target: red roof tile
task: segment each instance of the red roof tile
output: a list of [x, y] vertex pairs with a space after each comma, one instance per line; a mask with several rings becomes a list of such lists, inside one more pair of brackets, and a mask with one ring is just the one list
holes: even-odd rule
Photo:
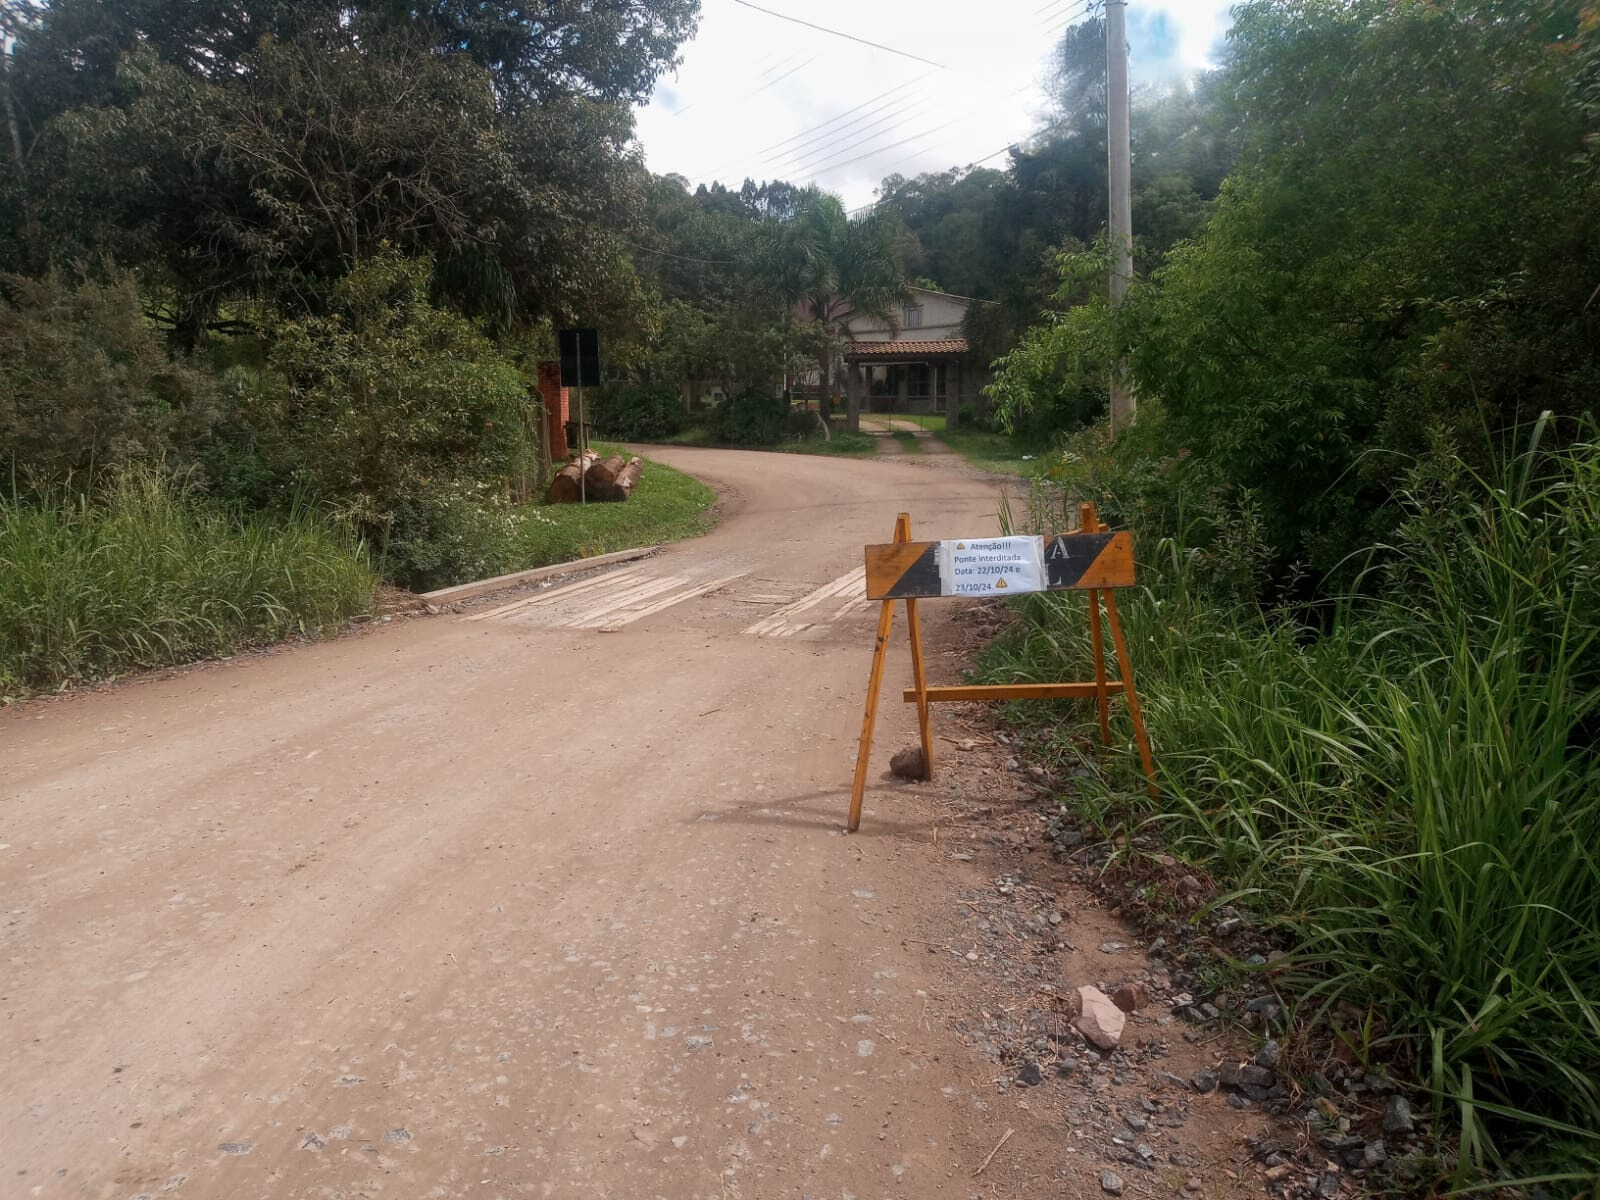
[[853, 342], [848, 344], [846, 351], [847, 357], [879, 357], [912, 358], [922, 356], [966, 353], [969, 345], [965, 339], [949, 339], [936, 341]]

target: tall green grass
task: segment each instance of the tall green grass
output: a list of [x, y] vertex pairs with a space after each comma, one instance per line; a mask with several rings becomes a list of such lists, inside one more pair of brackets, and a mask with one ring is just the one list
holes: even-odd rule
[[[1141, 539], [1143, 588], [1122, 603], [1139, 690], [1155, 743], [1162, 797], [1145, 800], [1129, 755], [1109, 764], [1105, 801], [1125, 806], [1186, 857], [1223, 879], [1296, 946], [1286, 984], [1339, 1020], [1378, 1031], [1371, 1048], [1406, 1062], [1458, 1134], [1463, 1183], [1481, 1170], [1549, 1171], [1566, 1183], [1600, 1187], [1600, 498], [1600, 444], [1589, 442], [1557, 454], [1528, 453], [1485, 480], [1455, 465], [1451, 477], [1417, 481], [1398, 543], [1377, 549], [1383, 578], [1336, 600], [1318, 631], [1248, 603], [1222, 601], [1195, 577], [1195, 556], [1176, 539]], [[1083, 677], [1088, 651], [1082, 605], [1039, 596], [1025, 606], [1021, 634], [992, 653], [985, 670], [994, 679]]]
[[279, 518], [233, 516], [152, 470], [130, 469], [109, 477], [94, 497], [54, 492], [40, 500], [0, 499], [0, 698], [221, 654], [295, 635], [324, 632], [353, 614], [370, 611], [376, 577], [357, 539], [303, 508]]

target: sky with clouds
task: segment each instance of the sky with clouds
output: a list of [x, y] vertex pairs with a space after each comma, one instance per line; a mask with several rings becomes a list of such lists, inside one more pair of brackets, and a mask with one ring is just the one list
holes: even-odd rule
[[[638, 112], [637, 133], [651, 171], [682, 174], [695, 184], [718, 179], [735, 187], [747, 177], [816, 183], [842, 195], [850, 206], [869, 203], [884, 175], [937, 171], [981, 161], [1003, 166], [1005, 148], [1038, 129], [1047, 106], [1043, 84], [1050, 50], [1065, 28], [1083, 18], [1089, 0], [750, 0], [768, 13], [735, 0], [703, 0], [699, 32], [682, 50], [683, 63], [661, 80], [650, 104]], [[1167, 0], [1157, 7], [1132, 0], [1128, 12], [1130, 61], [1135, 83], [1191, 74], [1213, 64], [1228, 25], [1228, 0]], [[781, 13], [893, 49], [878, 49], [771, 15]]]

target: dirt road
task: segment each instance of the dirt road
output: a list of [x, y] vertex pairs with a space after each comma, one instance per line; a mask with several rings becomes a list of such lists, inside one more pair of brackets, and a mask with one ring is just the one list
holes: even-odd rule
[[[722, 489], [728, 517], [712, 535], [608, 574], [608, 583], [496, 597], [466, 612], [399, 622], [359, 636], [0, 713], [0, 1194], [9, 1197], [843, 1197], [968, 1197], [974, 1168], [1003, 1129], [967, 1088], [974, 1055], [926, 1016], [929, 957], [912, 943], [932, 895], [911, 844], [928, 836], [916, 803], [877, 789], [860, 836], [840, 834], [875, 616], [858, 597], [861, 544], [886, 539], [901, 508], [927, 536], [993, 531], [1000, 485], [958, 467], [684, 450], [658, 455]], [[874, 779], [913, 723], [891, 703]], [[897, 696], [906, 668], [897, 654], [886, 691]]]

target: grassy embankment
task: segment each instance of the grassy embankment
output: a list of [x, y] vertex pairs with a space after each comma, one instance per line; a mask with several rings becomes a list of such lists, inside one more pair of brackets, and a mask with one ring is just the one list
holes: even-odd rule
[[0, 500], [0, 699], [220, 655], [298, 635], [316, 636], [334, 630], [348, 617], [371, 610], [376, 574], [355, 538], [305, 509], [278, 518], [227, 514], [153, 472], [134, 470], [113, 478], [95, 499], [58, 497], [43, 505]]
[[[714, 491], [693, 477], [647, 458], [645, 470], [631, 497], [624, 503], [534, 506], [525, 511], [504, 546], [505, 572], [564, 562], [629, 548], [681, 540], [705, 533], [715, 522], [709, 511], [716, 498]], [[601, 455], [623, 452], [621, 447], [597, 443], [593, 446]]]
[[[1272, 982], [1304, 1013], [1321, 1012], [1357, 1057], [1396, 1063], [1411, 1075], [1459, 1151], [1458, 1183], [1482, 1171], [1551, 1172], [1564, 1195], [1600, 1184], [1600, 592], [1600, 443], [1524, 461], [1413, 505], [1379, 578], [1332, 600], [1314, 631], [1285, 613], [1218, 598], [1180, 535], [1141, 537], [1141, 588], [1124, 593], [1123, 613], [1158, 763], [1161, 799], [1147, 799], [1130, 753], [1112, 758], [1098, 783], [1064, 799], [1070, 816], [1109, 831], [1126, 819], [1219, 881], [1292, 951]], [[992, 649], [981, 672], [991, 681], [1087, 678], [1087, 630], [1079, 597], [1027, 597], [1019, 632]], [[1015, 719], [1032, 724], [1063, 758], [1075, 758], [1090, 722], [1061, 722], [1063, 709], [1019, 708]]]
[[[285, 515], [238, 515], [152, 471], [130, 470], [110, 478], [93, 498], [57, 495], [42, 503], [0, 499], [0, 700], [238, 652], [298, 636], [322, 636], [335, 632], [351, 617], [371, 611], [380, 571], [358, 540], [335, 521], [306, 507]], [[710, 528], [714, 493], [697, 479], [652, 462], [627, 503], [511, 508], [485, 561], [487, 574], [501, 573], [695, 536]]]

